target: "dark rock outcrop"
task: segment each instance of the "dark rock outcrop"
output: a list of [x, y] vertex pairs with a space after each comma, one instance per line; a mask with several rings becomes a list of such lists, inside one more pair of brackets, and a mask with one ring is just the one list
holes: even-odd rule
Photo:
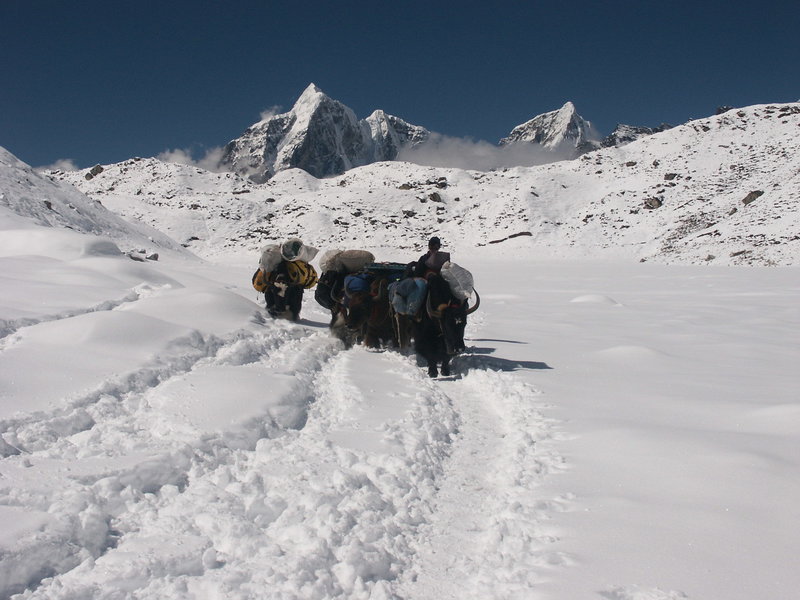
[[655, 128], [618, 124], [614, 131], [603, 139], [599, 144], [603, 147], [618, 147], [632, 142], [644, 137], [665, 131], [673, 127], [668, 124], [663, 124]]

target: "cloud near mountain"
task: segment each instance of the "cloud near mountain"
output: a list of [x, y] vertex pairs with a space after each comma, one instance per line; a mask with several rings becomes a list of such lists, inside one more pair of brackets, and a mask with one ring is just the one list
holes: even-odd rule
[[534, 166], [570, 158], [572, 153], [568, 150], [549, 151], [538, 145], [532, 144], [514, 144], [498, 146], [486, 141], [455, 137], [432, 133], [427, 142], [413, 147], [405, 147], [399, 153], [396, 160], [409, 162], [425, 166], [455, 168], [484, 171], [505, 167]]

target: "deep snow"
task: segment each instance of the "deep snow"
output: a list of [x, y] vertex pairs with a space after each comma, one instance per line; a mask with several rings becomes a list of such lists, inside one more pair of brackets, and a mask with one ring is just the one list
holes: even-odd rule
[[[307, 297], [301, 325], [266, 320], [246, 282], [249, 270], [167, 262], [142, 266], [124, 257], [66, 261], [96, 294], [89, 303], [58, 282], [41, 286], [42, 274], [25, 259], [26, 273], [4, 289], [3, 307], [29, 302], [32, 282], [39, 296], [72, 304], [64, 314], [43, 306], [49, 317], [6, 334], [2, 348], [2, 429], [5, 442], [21, 450], [0, 462], [3, 531], [2, 578], [4, 595], [34, 586], [19, 598], [279, 598], [607, 598], [622, 599], [791, 597], [800, 582], [794, 566], [798, 545], [797, 427], [800, 422], [796, 373], [799, 289], [796, 269], [731, 269], [519, 261], [532, 277], [520, 282], [503, 263], [474, 256], [466, 260], [484, 289], [482, 307], [468, 326], [468, 353], [455, 359], [456, 377], [430, 381], [412, 358], [392, 352], [346, 351], [326, 333], [324, 311]], [[128, 299], [119, 283], [133, 272], [146, 279]]]
[[[532, 240], [517, 237], [500, 245], [474, 247], [474, 230], [450, 238], [456, 261], [472, 270], [483, 301], [467, 327], [468, 352], [454, 360], [454, 377], [431, 380], [410, 355], [345, 348], [327, 333], [327, 314], [307, 294], [300, 324], [269, 320], [248, 281], [259, 257], [246, 240], [225, 247], [206, 244], [206, 262], [152, 231], [130, 227], [100, 204], [42, 178], [4, 153], [0, 173], [0, 486], [0, 597], [64, 599], [171, 598], [502, 598], [639, 600], [793, 598], [799, 588], [798, 481], [800, 283], [797, 266], [744, 268], [642, 264], [612, 254], [580, 259], [537, 259]], [[422, 233], [383, 228], [362, 240], [382, 260], [410, 260], [419, 253]], [[213, 211], [182, 224], [174, 207], [153, 205], [152, 223], [162, 217], [169, 234], [195, 227], [219, 236], [233, 222]], [[234, 211], [238, 183], [221, 175], [217, 198], [209, 184], [207, 198]], [[321, 218], [309, 235], [338, 242], [340, 228]], [[144, 210], [133, 193], [114, 197], [123, 214]], [[428, 177], [427, 169], [396, 164], [394, 178]], [[335, 205], [329, 183], [309, 181], [330, 211]], [[343, 202], [379, 207], [334, 182]], [[784, 220], [759, 226], [780, 237], [792, 212]], [[490, 174], [501, 195], [511, 192], [499, 174]], [[771, 256], [792, 257], [790, 245]], [[387, 163], [368, 172], [392, 172]], [[794, 207], [788, 192], [777, 199]], [[160, 260], [140, 260], [155, 250]], [[463, 182], [474, 176], [453, 172]]]

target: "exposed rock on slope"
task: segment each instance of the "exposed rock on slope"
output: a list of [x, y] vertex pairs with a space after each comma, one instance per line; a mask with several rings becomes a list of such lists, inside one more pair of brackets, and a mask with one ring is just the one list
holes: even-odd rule
[[612, 133], [605, 137], [600, 143], [600, 147], [608, 147], [621, 146], [656, 133], [659, 133], [671, 128], [672, 126], [667, 124], [663, 124], [654, 128], [619, 124]]

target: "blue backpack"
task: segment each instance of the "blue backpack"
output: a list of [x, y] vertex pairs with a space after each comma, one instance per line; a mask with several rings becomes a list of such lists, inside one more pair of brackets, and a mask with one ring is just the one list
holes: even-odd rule
[[360, 273], [351, 274], [346, 276], [344, 282], [345, 295], [349, 296], [357, 292], [364, 292], [369, 293], [371, 284], [374, 278], [373, 274], [366, 272], [358, 272]]

